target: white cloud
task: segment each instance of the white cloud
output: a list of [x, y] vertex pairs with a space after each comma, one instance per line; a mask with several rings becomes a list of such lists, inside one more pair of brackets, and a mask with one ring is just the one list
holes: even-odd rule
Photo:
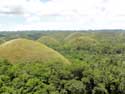
[[[29, 29], [27, 28], [36, 29], [64, 29], [89, 29], [95, 28], [93, 29], [100, 28], [125, 28], [125, 26], [122, 24], [125, 24], [125, 7], [124, 5], [125, 1], [123, 0], [50, 0], [47, 2], [41, 2], [41, 0], [0, 0], [0, 14], [7, 15], [15, 15], [25, 17], [26, 20], [23, 24], [22, 22], [23, 25], [18, 24], [16, 25], [17, 27], [15, 28], [10, 25], [12, 29]], [[15, 25], [16, 24], [12, 25], [15, 26]], [[43, 26], [42, 28], [40, 27]]]

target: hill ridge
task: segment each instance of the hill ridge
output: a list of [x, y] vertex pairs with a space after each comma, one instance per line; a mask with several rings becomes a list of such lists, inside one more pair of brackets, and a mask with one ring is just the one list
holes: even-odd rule
[[12, 62], [23, 60], [25, 61], [25, 60], [29, 61], [27, 60], [31, 61], [31, 60], [35, 61], [35, 60], [37, 61], [50, 62], [50, 61], [57, 62], [69, 63], [69, 61], [63, 56], [59, 53], [53, 49], [48, 47], [45, 45], [35, 41], [21, 38], [17, 38], [19, 39], [14, 39], [6, 42], [0, 45], [0, 57], [3, 58], [10, 60]]

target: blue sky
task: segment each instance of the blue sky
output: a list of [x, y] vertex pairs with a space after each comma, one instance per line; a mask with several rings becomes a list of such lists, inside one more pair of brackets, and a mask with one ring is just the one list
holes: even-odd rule
[[125, 29], [125, 8], [124, 3], [125, 5], [125, 0], [1, 0], [0, 7], [0, 31], [7, 30], [54, 30], [75, 30], [94, 29]]

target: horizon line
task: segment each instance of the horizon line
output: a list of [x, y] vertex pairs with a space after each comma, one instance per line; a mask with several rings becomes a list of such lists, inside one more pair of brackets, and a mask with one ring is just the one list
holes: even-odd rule
[[52, 31], [50, 32], [55, 31], [77, 31], [75, 32], [80, 31], [120, 31], [118, 30], [123, 31], [125, 30], [125, 29], [87, 29], [75, 30], [76, 29], [72, 30], [67, 30], [69, 29], [65, 30], [60, 30], [62, 29], [58, 30], [44, 30], [40, 29], [42, 30], [0, 30], [0, 32], [25, 32], [36, 31], [45, 32], [49, 31], [47, 32]]

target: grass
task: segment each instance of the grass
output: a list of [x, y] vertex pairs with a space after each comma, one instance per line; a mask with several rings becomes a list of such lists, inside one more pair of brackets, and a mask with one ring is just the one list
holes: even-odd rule
[[44, 44], [48, 46], [55, 46], [59, 45], [59, 40], [58, 42], [55, 38], [48, 36], [43, 36], [41, 37], [37, 40], [37, 41]]
[[67, 42], [68, 45], [73, 48], [82, 48], [90, 46], [93, 46], [97, 44], [98, 43], [97, 40], [94, 39], [90, 37], [85, 36], [87, 37], [83, 36], [80, 36], [82, 37], [77, 37], [72, 39]]
[[83, 36], [83, 33], [79, 32], [75, 32], [70, 34], [64, 39], [64, 41], [68, 41], [75, 38]]
[[47, 63], [45, 62], [56, 62], [65, 63], [69, 64], [70, 62], [64, 57], [60, 54], [54, 50], [46, 46], [45, 45], [38, 42], [33, 41], [31, 40], [23, 39], [19, 38], [21, 39], [15, 39], [4, 43], [0, 45], [0, 57], [3, 58], [7, 59], [8, 60], [13, 63], [20, 62], [33, 62], [38, 61]]

